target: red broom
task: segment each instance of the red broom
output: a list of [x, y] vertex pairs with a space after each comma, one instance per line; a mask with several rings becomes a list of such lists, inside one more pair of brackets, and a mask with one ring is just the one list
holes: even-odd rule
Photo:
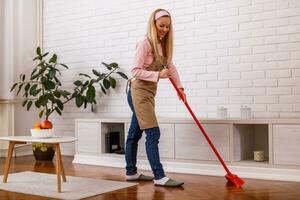
[[[172, 78], [169, 78], [169, 79], [182, 100], [192, 116], [194, 120], [205, 137], [207, 141], [211, 147], [214, 152], [221, 163], [223, 167], [227, 173], [225, 176], [226, 180], [233, 184], [238, 188], [242, 186], [245, 182], [240, 178], [236, 175], [231, 173], [223, 160], [213, 144], [208, 136], [206, 132], [195, 115], [191, 109], [189, 105], [185, 100], [184, 102], [184, 98], [180, 90]], [[166, 68], [165, 65], [164, 68]]]

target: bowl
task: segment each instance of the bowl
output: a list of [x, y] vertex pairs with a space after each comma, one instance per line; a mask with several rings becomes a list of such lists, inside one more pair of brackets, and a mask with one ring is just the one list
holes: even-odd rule
[[31, 132], [31, 136], [34, 138], [49, 138], [53, 136], [53, 129], [32, 129], [30, 130]]

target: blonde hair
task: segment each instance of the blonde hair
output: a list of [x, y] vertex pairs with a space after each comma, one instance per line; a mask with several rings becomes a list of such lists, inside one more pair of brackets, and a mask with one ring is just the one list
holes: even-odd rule
[[166, 11], [169, 15], [170, 16], [166, 16], [170, 18], [170, 24], [168, 33], [166, 35], [161, 41], [162, 50], [167, 59], [167, 63], [169, 63], [172, 61], [173, 51], [173, 33], [172, 20], [171, 16], [169, 12], [163, 9], [157, 9], [151, 13], [148, 23], [147, 34], [146, 34], [150, 42], [153, 49], [153, 52], [156, 59], [159, 59], [158, 47], [157, 45], [159, 42], [159, 40], [157, 36], [156, 22], [155, 18], [155, 14], [160, 11]]

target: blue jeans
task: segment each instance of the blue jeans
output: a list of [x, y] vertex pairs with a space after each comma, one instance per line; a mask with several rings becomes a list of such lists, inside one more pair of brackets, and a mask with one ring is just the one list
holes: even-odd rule
[[[128, 103], [133, 113], [129, 130], [126, 142], [125, 154], [126, 166], [126, 175], [133, 175], [137, 173], [136, 160], [137, 162], [137, 154], [138, 142], [142, 136], [143, 130], [140, 129], [134, 109], [131, 94], [131, 90], [129, 90], [127, 97]], [[153, 128], [145, 129], [146, 137], [146, 151], [149, 162], [154, 175], [154, 179], [160, 179], [166, 176], [165, 175], [160, 159], [158, 146], [160, 135], [160, 130], [158, 126]]]

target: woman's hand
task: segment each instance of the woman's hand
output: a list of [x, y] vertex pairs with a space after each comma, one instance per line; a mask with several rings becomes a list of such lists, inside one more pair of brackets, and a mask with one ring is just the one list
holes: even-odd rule
[[170, 69], [162, 69], [159, 73], [159, 78], [171, 78], [172, 76], [169, 70]]
[[[186, 98], [186, 94], [184, 93], [184, 89], [183, 88], [179, 88], [180, 92], [182, 97], [184, 98], [182, 99], [185, 104], [187, 102]], [[180, 95], [179, 93], [177, 93], [179, 100], [181, 100]]]

